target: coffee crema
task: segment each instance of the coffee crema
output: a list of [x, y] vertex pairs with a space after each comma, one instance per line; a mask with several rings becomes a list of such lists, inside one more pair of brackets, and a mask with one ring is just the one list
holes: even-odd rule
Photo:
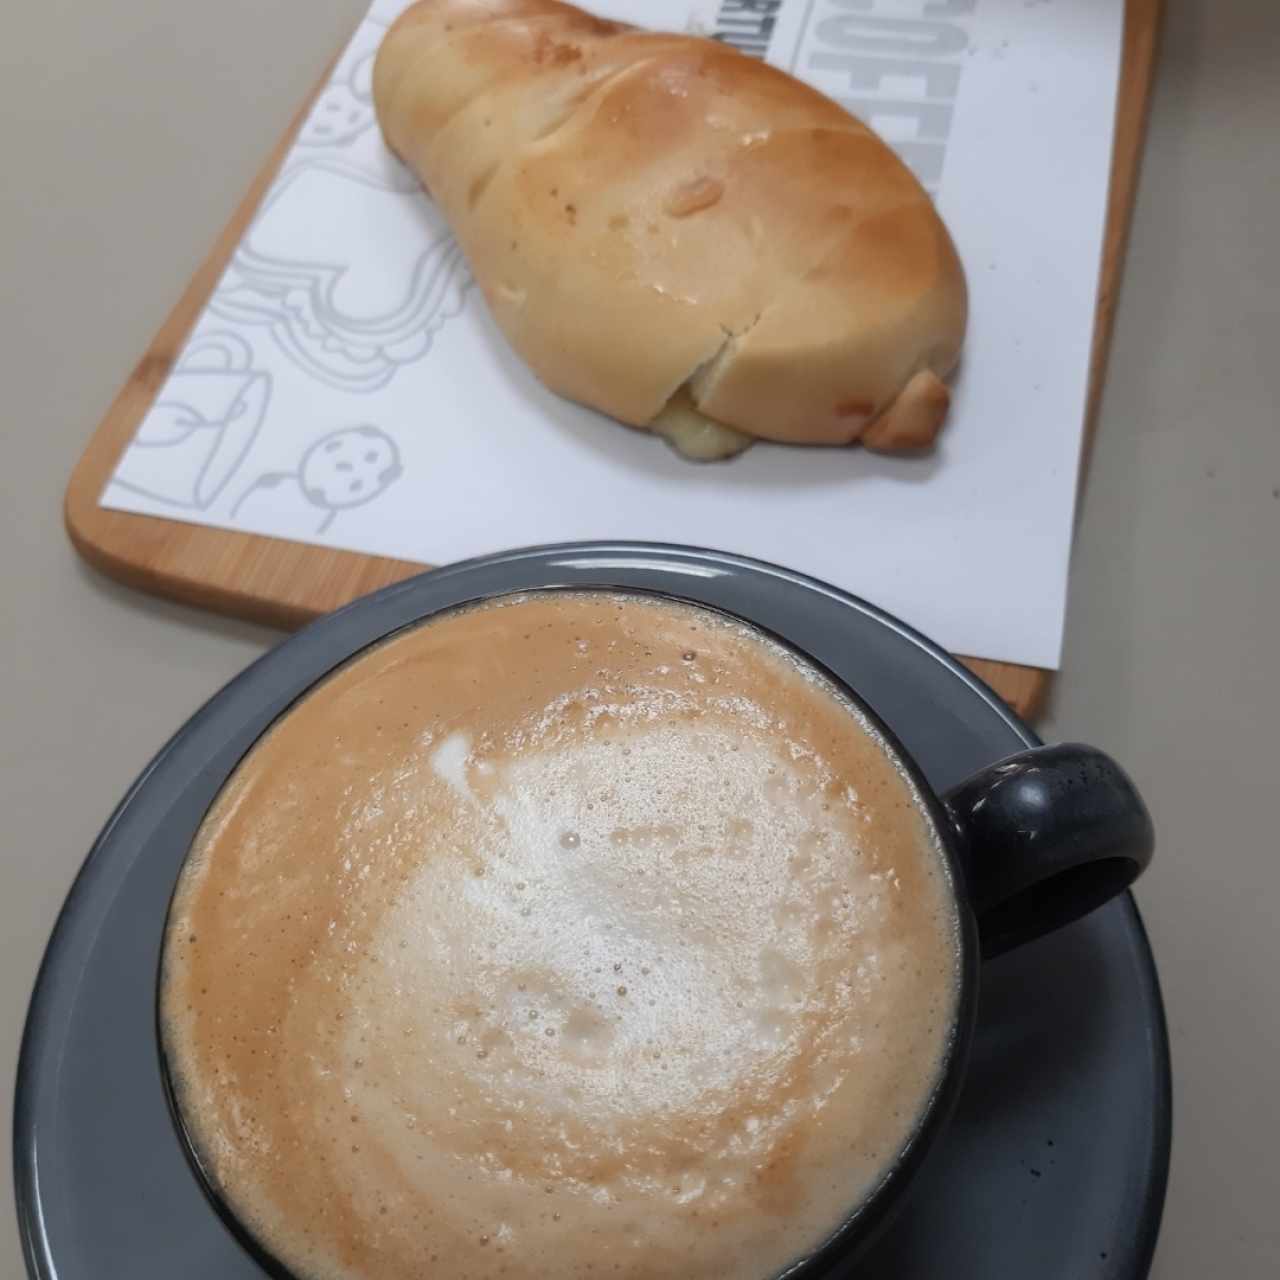
[[959, 977], [958, 923], [948, 874], [914, 791], [861, 713], [831, 682], [784, 647], [719, 613], [660, 599], [606, 592], [534, 592], [453, 611], [393, 637], [341, 667], [287, 712], [246, 755], [204, 819], [180, 879], [167, 928], [160, 998], [162, 1037], [180, 1114], [210, 1182], [264, 1248], [305, 1280], [530, 1280], [544, 1276], [764, 1280], [818, 1247], [878, 1182], [916, 1128], [950, 1044]]

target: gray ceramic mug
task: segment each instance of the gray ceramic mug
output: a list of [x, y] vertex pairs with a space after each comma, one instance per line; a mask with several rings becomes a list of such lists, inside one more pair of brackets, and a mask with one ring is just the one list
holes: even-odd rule
[[[981, 961], [1072, 922], [1125, 890], [1150, 863], [1154, 844], [1151, 817], [1129, 778], [1113, 760], [1094, 748], [1073, 744], [1033, 748], [990, 765], [940, 796], [892, 731], [853, 688], [803, 648], [752, 619], [671, 590], [658, 591], [603, 582], [589, 588], [577, 585], [488, 589], [419, 616], [418, 623], [458, 607], [517, 591], [594, 589], [673, 601], [724, 614], [798, 653], [803, 660], [822, 671], [860, 709], [919, 793], [921, 814], [933, 831], [946, 863], [960, 921], [960, 990], [938, 1080], [910, 1137], [873, 1187], [820, 1247], [782, 1272], [787, 1280], [833, 1280], [847, 1274], [900, 1205], [905, 1190], [944, 1127], [963, 1082], [973, 1034]], [[214, 1209], [267, 1274], [278, 1280], [309, 1280], [286, 1269], [244, 1225], [219, 1190], [185, 1124], [159, 1036], [164, 1081], [174, 1123], [188, 1159]], [[331, 665], [316, 682], [382, 636], [365, 637], [351, 649], [334, 648]], [[354, 616], [380, 599], [372, 597], [343, 611]]]

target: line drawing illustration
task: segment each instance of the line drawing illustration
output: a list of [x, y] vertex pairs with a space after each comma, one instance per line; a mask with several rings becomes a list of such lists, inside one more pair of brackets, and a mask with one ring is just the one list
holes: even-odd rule
[[[211, 312], [232, 323], [266, 326], [278, 347], [312, 377], [344, 391], [374, 391], [388, 384], [400, 368], [426, 356], [440, 327], [462, 312], [472, 280], [461, 251], [441, 216], [419, 189], [403, 190], [400, 165], [390, 180], [324, 159], [295, 166], [275, 187], [208, 304]], [[376, 143], [384, 156], [389, 156], [379, 137]]]
[[320, 93], [300, 131], [275, 185], [279, 185], [297, 168], [322, 157], [334, 168], [349, 169], [354, 177], [364, 176], [405, 191], [417, 191], [417, 179], [385, 146], [377, 123], [372, 84], [376, 55], [389, 23], [369, 17], [362, 23], [341, 56], [333, 74]]
[[295, 471], [265, 471], [250, 484], [231, 508], [230, 519], [254, 528], [286, 527], [291, 530], [302, 529], [319, 517], [313, 531], [316, 535], [327, 531], [339, 513], [365, 505], [379, 497], [404, 473], [396, 441], [378, 426], [363, 424], [334, 430], [313, 441], [303, 454]]
[[378, 44], [385, 30], [381, 25], [366, 21], [361, 26], [344, 52], [331, 79], [321, 92], [299, 134], [297, 141], [299, 147], [330, 147], [346, 145], [374, 126], [376, 121], [372, 90], [372, 70]]
[[417, 179], [386, 146], [377, 125], [372, 86], [373, 65], [388, 24], [371, 18], [363, 22], [342, 55], [331, 79], [324, 87], [311, 110], [272, 187], [268, 203], [298, 169], [322, 160], [333, 172], [344, 171], [357, 180], [363, 178], [406, 193], [421, 190]]
[[216, 501], [245, 459], [265, 419], [272, 392], [271, 374], [255, 365], [255, 355], [249, 343], [236, 332], [218, 330], [198, 335], [188, 344], [157, 399], [124, 452], [111, 481], [122, 488], [178, 508], [206, 510]]

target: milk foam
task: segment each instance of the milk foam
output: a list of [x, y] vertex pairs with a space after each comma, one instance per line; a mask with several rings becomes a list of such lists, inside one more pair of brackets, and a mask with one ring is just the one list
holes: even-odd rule
[[946, 1047], [956, 990], [955, 921], [944, 870], [909, 788], [867, 728], [821, 677], [754, 633], [702, 611], [635, 598], [585, 594], [523, 597], [451, 616], [400, 636], [350, 665], [292, 710], [244, 762], [206, 820], [174, 904], [162, 992], [164, 1033], [185, 1120], [223, 1194], [269, 1248], [302, 1275], [324, 1278], [600, 1276], [765, 1280], [819, 1244], [869, 1189], [912, 1131]]

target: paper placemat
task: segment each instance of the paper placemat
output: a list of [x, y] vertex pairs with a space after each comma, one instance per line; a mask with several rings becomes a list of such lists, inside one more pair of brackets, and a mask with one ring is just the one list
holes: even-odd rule
[[378, 0], [350, 44], [166, 384], [102, 495], [104, 506], [434, 564], [512, 545], [577, 538], [649, 537], [721, 547], [783, 562], [857, 592], [902, 616], [954, 651], [1041, 666], [1057, 666], [1106, 200], [1124, 7], [1099, 0], [721, 0], [690, 9], [688, 0], [603, 0], [597, 11], [646, 25], [704, 30], [794, 71], [872, 122], [933, 191], [966, 263], [972, 293], [970, 330], [950, 421], [931, 457], [892, 459], [862, 451], [757, 446], [731, 463], [698, 466], [676, 457], [663, 442], [561, 400], [541, 388], [495, 330], [443, 220], [381, 143], [369, 92], [373, 53], [401, 0]]

